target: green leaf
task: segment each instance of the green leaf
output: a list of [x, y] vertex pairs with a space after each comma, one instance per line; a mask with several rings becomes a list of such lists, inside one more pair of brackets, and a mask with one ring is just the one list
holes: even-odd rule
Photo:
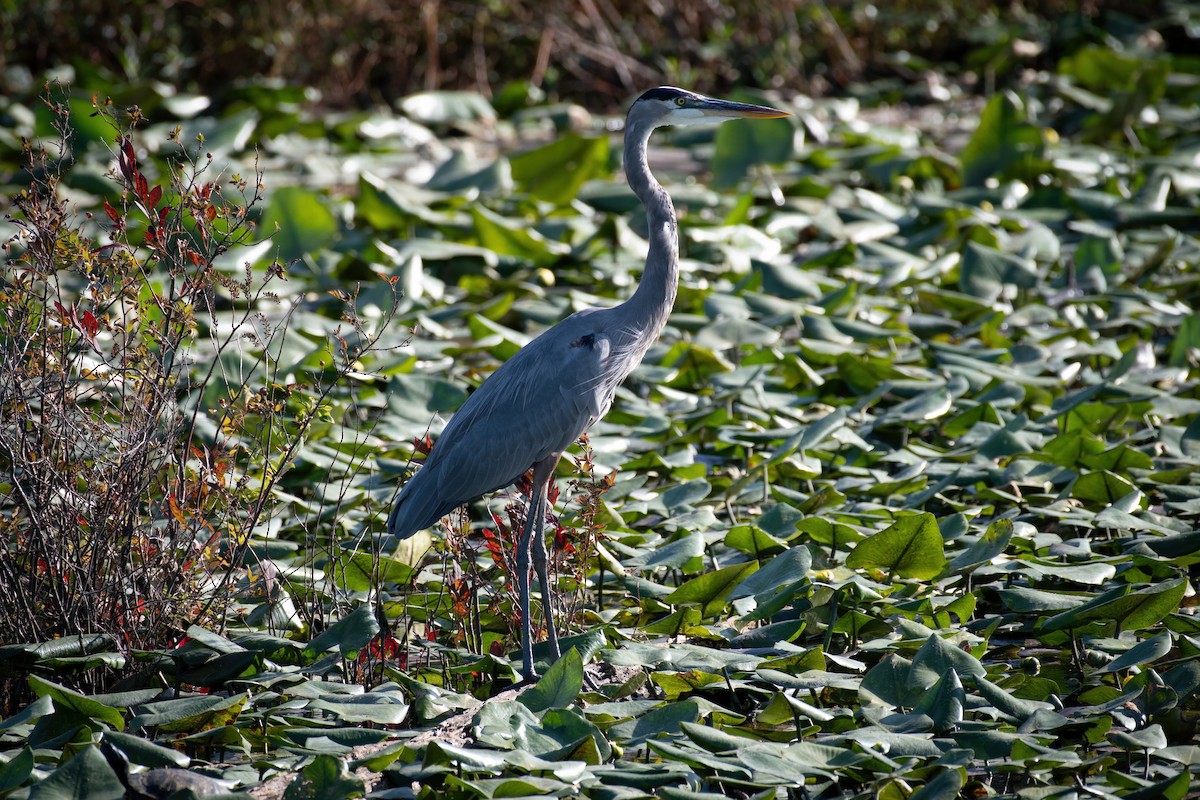
[[601, 176], [606, 171], [609, 155], [608, 137], [586, 137], [572, 132], [548, 145], [511, 157], [512, 177], [522, 189], [538, 199], [560, 206], [566, 205], [576, 198], [582, 185], [590, 179]]
[[377, 231], [404, 231], [415, 222], [422, 222], [429, 225], [443, 224], [447, 221], [442, 215], [437, 214], [414, 198], [412, 192], [402, 192], [382, 178], [367, 172], [359, 174], [358, 198], [355, 204], [355, 214]]
[[[1122, 795], [1122, 800], [1185, 800], [1189, 795], [1192, 785], [1191, 774], [1185, 770], [1176, 775]], [[1161, 757], [1165, 750], [1173, 748], [1162, 748], [1155, 751], [1155, 755]]]
[[346, 763], [343, 759], [329, 754], [318, 754], [311, 763], [304, 767], [283, 792], [283, 800], [336, 800], [340, 798], [361, 797], [365, 795], [365, 786], [362, 779], [350, 773]]
[[786, 440], [772, 455], [767, 464], [773, 464], [783, 460], [798, 450], [802, 452], [815, 447], [823, 442], [835, 432], [846, 425], [846, 408], [839, 408], [810, 425], [803, 426]]
[[649, 634], [674, 636], [682, 634], [690, 628], [701, 624], [703, 619], [702, 610], [694, 606], [686, 606], [641, 627], [643, 631]]
[[910, 800], [957, 800], [965, 783], [964, 769], [959, 768], [946, 768], [911, 795]]
[[807, 627], [807, 622], [803, 619], [782, 621], [762, 626], [747, 629], [730, 640], [733, 647], [744, 648], [769, 647], [779, 643], [792, 641]]
[[[1186, 367], [1196, 352], [1200, 350], [1200, 313], [1193, 313], [1182, 319], [1170, 347], [1168, 362], [1172, 367]], [[1198, 416], [1189, 426], [1197, 424]]]
[[740, 525], [732, 527], [725, 537], [723, 543], [732, 548], [757, 558], [761, 558], [769, 554], [780, 552], [786, 549], [786, 545], [784, 541], [753, 525]]
[[1078, 627], [1090, 621], [1115, 622], [1117, 632], [1143, 630], [1149, 628], [1179, 608], [1188, 588], [1187, 579], [1177, 578], [1155, 585], [1150, 585], [1135, 591], [1129, 591], [1127, 587], [1118, 587], [1082, 605], [1057, 615], [1045, 621], [1043, 628], [1050, 631]]
[[136, 731], [152, 727], [164, 731], [189, 733], [209, 730], [231, 724], [237, 719], [249, 698], [247, 694], [236, 694], [229, 697], [212, 696], [192, 697], [147, 704], [140, 709], [140, 713], [130, 721], [130, 731]]
[[272, 194], [259, 224], [260, 235], [264, 238], [270, 237], [281, 261], [289, 262], [314, 253], [324, 248], [332, 241], [338, 230], [337, 221], [317, 194], [298, 186], [284, 186], [275, 190]]
[[328, 563], [323, 566], [337, 587], [350, 591], [366, 591], [383, 584], [407, 585], [417, 573], [415, 569], [402, 561], [365, 552], [352, 552], [342, 551], [335, 562]]
[[539, 712], [554, 708], [565, 708], [574, 702], [582, 688], [583, 682], [583, 663], [579, 652], [573, 648], [564, 653], [546, 672], [535, 686], [528, 689], [517, 698], [520, 703], [534, 712]]
[[644, 555], [625, 560], [626, 566], [639, 566], [645, 569], [654, 569], [662, 567], [681, 568], [688, 572], [695, 572], [698, 568], [689, 569], [687, 565], [693, 564], [703, 556], [705, 543], [703, 535], [696, 533], [683, 536], [675, 541], [647, 551]]
[[957, 554], [947, 566], [947, 570], [954, 571], [963, 570], [971, 566], [992, 561], [996, 557], [1004, 552], [1013, 534], [1013, 522], [1009, 519], [996, 519], [991, 522], [983, 535], [965, 549]]
[[1039, 711], [1053, 709], [1053, 705], [1047, 702], [1023, 699], [1017, 697], [998, 685], [991, 682], [982, 676], [976, 676], [975, 681], [980, 695], [996, 709], [1019, 723], [1024, 721]]
[[736, 585], [729, 597], [731, 601], [744, 597], [753, 596], [768, 592], [783, 586], [793, 584], [803, 578], [807, 577], [812, 567], [812, 556], [807, 547], [797, 544], [784, 552], [765, 561], [758, 570], [748, 575]]
[[705, 573], [689, 580], [681, 585], [670, 594], [663, 598], [663, 602], [673, 605], [688, 604], [698, 604], [703, 606], [705, 618], [720, 613], [733, 589], [747, 576], [759, 568], [756, 562], [729, 565], [710, 573]]
[[949, 670], [953, 669], [961, 676], [975, 678], [985, 675], [986, 671], [981, 663], [969, 653], [951, 644], [935, 633], [928, 636], [913, 658], [910, 679], [915, 686], [927, 688], [935, 684]]
[[529, 227], [525, 220], [508, 220], [482, 206], [472, 206], [471, 213], [476, 235], [481, 245], [500, 255], [512, 257], [538, 265], [548, 265], [567, 252], [569, 248], [557, 242], [550, 241]]
[[1158, 750], [1166, 747], [1168, 743], [1165, 733], [1161, 725], [1153, 724], [1146, 728], [1138, 731], [1109, 733], [1107, 737], [1114, 745], [1126, 750]]
[[[1184, 456], [1190, 459], [1200, 459], [1200, 415], [1196, 415], [1187, 425], [1180, 440], [1180, 447]], [[1198, 340], [1197, 347], [1200, 348], [1200, 316], [1197, 316], [1197, 334]]]
[[1038, 276], [1034, 263], [1030, 259], [989, 248], [969, 240], [963, 247], [959, 286], [963, 292], [977, 297], [988, 298], [995, 296], [1003, 286], [1012, 286], [1027, 289], [1037, 286]]
[[79, 800], [83, 798], [90, 800], [123, 800], [126, 795], [125, 789], [105, 759], [94, 746], [89, 746], [58, 768], [47, 778], [37, 783], [30, 789], [29, 796], [30, 800]]
[[114, 731], [104, 731], [104, 738], [127, 756], [132, 763], [150, 768], [164, 767], [187, 768], [191, 762], [190, 758], [177, 750], [157, 744], [143, 737]]
[[985, 107], [974, 133], [962, 152], [961, 158], [963, 183], [970, 186], [982, 186], [988, 178], [1002, 175], [1016, 164], [1041, 159], [1043, 151], [1043, 134], [1038, 127], [1027, 122], [1024, 103], [1010, 90], [994, 94]]
[[1114, 502], [1136, 490], [1135, 486], [1127, 479], [1106, 470], [1102, 470], [1081, 475], [1071, 487], [1071, 497], [1096, 504], [1106, 505]]
[[21, 751], [0, 766], [0, 795], [10, 792], [23, 784], [32, 774], [34, 763], [33, 752], [27, 744]]
[[1087, 45], [1059, 60], [1058, 71], [1064, 76], [1074, 78], [1082, 85], [1097, 91], [1108, 92], [1118, 87], [1125, 88], [1130, 87], [1135, 76], [1143, 67], [1145, 61], [1141, 58], [1123, 54], [1099, 45]]
[[74, 691], [31, 674], [27, 679], [31, 690], [39, 697], [49, 697], [54, 704], [55, 712], [72, 712], [84, 718], [98, 722], [117, 730], [124, 730], [125, 724], [123, 716], [119, 710]]
[[998, 593], [1005, 607], [1011, 611], [1021, 614], [1044, 611], [1061, 611], [1076, 608], [1080, 605], [1082, 599], [1079, 595], [1058, 593], [1015, 586], [1014, 587], [997, 589]]
[[695, 723], [699, 716], [700, 708], [693, 700], [683, 702], [669, 703], [631, 721], [619, 723], [610, 729], [610, 734], [628, 742], [629, 747], [643, 744], [646, 740], [680, 735], [681, 726], [688, 723]]
[[734, 120], [722, 123], [716, 132], [713, 157], [711, 167], [714, 188], [727, 189], [735, 187], [748, 173], [753, 165], [765, 163], [782, 163], [791, 158], [793, 151], [794, 127], [788, 119], [771, 120]]
[[358, 606], [347, 615], [309, 642], [305, 649], [306, 653], [315, 655], [336, 646], [343, 657], [352, 658], [378, 634], [380, 629], [372, 605], [364, 603]]
[[866, 696], [864, 702], [870, 703], [878, 701], [894, 708], [911, 707], [920, 701], [924, 687], [913, 684], [910, 680], [912, 672], [912, 662], [894, 653], [888, 653], [863, 676], [859, 689], [861, 694]]
[[901, 518], [892, 525], [855, 545], [846, 559], [846, 566], [855, 569], [879, 569], [904, 578], [928, 580], [937, 576], [945, 565], [943, 541], [934, 516], [926, 512]]
[[488, 100], [478, 93], [463, 91], [431, 91], [412, 94], [400, 100], [399, 105], [404, 114], [416, 121], [429, 125], [442, 125], [493, 120], [497, 115]]
[[1172, 644], [1172, 638], [1169, 630], [1163, 632], [1138, 643], [1099, 670], [1103, 673], [1115, 672], [1150, 663], [1162, 658], [1170, 651]]
[[362, 695], [334, 696], [334, 699], [318, 698], [309, 703], [308, 708], [327, 713], [342, 723], [369, 723], [392, 726], [402, 724], [408, 716], [409, 705], [392, 693], [374, 692]]
[[[927, 715], [932, 719], [935, 733], [943, 733], [960, 725], [964, 718], [965, 693], [960, 677], [953, 667], [949, 667], [938, 680], [924, 695], [920, 703], [913, 709], [915, 713]], [[916, 665], [914, 661], [914, 674]]]
[[[521, 749], [540, 757], [552, 759], [567, 757], [571, 754], [588, 755], [590, 763], [595, 763], [593, 759], [606, 760], [611, 754], [611, 745], [598, 728], [575, 709], [548, 709], [540, 717], [517, 701], [494, 701], [484, 705], [475, 717], [475, 730], [478, 741], [503, 749]], [[592, 744], [588, 749], [581, 751], [577, 748], [586, 740], [591, 740]]]

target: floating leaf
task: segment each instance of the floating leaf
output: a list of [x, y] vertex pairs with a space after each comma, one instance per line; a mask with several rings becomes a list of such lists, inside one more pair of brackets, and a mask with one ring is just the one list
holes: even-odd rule
[[315, 253], [329, 244], [337, 233], [337, 221], [317, 194], [299, 186], [283, 186], [273, 192], [258, 228], [264, 237], [269, 235], [281, 261], [288, 262]]
[[54, 704], [55, 712], [74, 713], [87, 720], [93, 720], [118, 730], [124, 730], [124, 718], [119, 710], [67, 688], [32, 675], [27, 678], [31, 690], [40, 697], [49, 697]]
[[283, 800], [333, 800], [337, 798], [363, 797], [365, 793], [365, 786], [362, 779], [350, 773], [344, 760], [330, 754], [318, 754], [311, 763], [304, 767], [283, 792]]
[[703, 606], [706, 617], [720, 612], [729, 596], [737, 585], [748, 575], [758, 569], [758, 565], [752, 562], [732, 565], [690, 579], [669, 595], [663, 598], [663, 602], [674, 605], [683, 604], [698, 604]]
[[1043, 138], [1041, 130], [1028, 122], [1024, 104], [1013, 92], [1004, 91], [994, 94], [985, 107], [975, 131], [961, 154], [963, 183], [974, 186], [982, 185], [987, 178], [1003, 174], [1014, 165], [1042, 158]]
[[361, 604], [308, 643], [306, 651], [310, 653], [319, 653], [336, 646], [344, 657], [352, 657], [372, 640], [379, 632], [380, 628], [371, 605]]
[[1115, 672], [1146, 664], [1161, 658], [1169, 652], [1172, 644], [1172, 639], [1169, 632], [1164, 632], [1138, 643], [1102, 668], [1100, 672]]
[[1048, 619], [1044, 626], [1046, 630], [1057, 630], [1077, 627], [1090, 621], [1114, 622], [1118, 632], [1129, 630], [1135, 631], [1147, 629], [1179, 608], [1187, 589], [1187, 579], [1177, 578], [1155, 585], [1151, 585], [1131, 592], [1125, 586], [1106, 593], [1082, 605]]
[[756, 595], [788, 585], [808, 576], [812, 565], [812, 555], [805, 546], [794, 546], [783, 553], [768, 560], [756, 571], [750, 574], [735, 587], [729, 597], [730, 600]]
[[716, 132], [713, 158], [711, 166], [714, 186], [719, 189], [732, 188], [747, 175], [752, 165], [764, 163], [783, 163], [793, 155], [794, 127], [788, 119], [773, 120], [738, 120], [722, 123]]
[[903, 517], [887, 528], [855, 545], [846, 559], [846, 566], [858, 569], [880, 569], [901, 577], [922, 580], [928, 580], [937, 576], [945, 565], [942, 538], [933, 514], [923, 513]]
[[518, 697], [518, 701], [535, 713], [552, 708], [564, 708], [574, 702], [583, 685], [583, 663], [578, 651], [573, 648], [564, 653], [535, 685]]
[[29, 797], [41, 800], [73, 800], [86, 797], [90, 800], [123, 800], [126, 796], [125, 788], [96, 747], [88, 746], [44, 779], [38, 782], [29, 792]]
[[572, 133], [540, 148], [511, 157], [512, 175], [518, 186], [539, 199], [558, 205], [564, 205], [575, 199], [585, 181], [603, 174], [609, 158], [608, 138], [602, 137], [587, 137]]

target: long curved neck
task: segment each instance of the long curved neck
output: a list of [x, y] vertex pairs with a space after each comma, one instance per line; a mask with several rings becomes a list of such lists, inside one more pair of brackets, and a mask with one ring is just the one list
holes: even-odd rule
[[646, 209], [649, 238], [649, 249], [645, 269], [640, 283], [633, 296], [622, 306], [629, 319], [637, 321], [648, 347], [665, 325], [676, 298], [679, 270], [677, 221], [671, 198], [650, 172], [647, 160], [647, 143], [654, 126], [631, 120], [627, 125], [624, 142], [624, 165], [628, 183]]

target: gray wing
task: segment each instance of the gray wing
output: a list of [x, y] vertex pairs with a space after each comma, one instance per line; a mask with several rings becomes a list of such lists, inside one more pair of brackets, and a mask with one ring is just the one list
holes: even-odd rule
[[438, 438], [424, 466], [410, 479], [396, 501], [389, 522], [389, 532], [404, 537], [423, 529], [457, 506], [512, 483], [537, 462], [561, 453], [608, 410], [616, 384], [625, 376], [611, 374], [611, 340], [599, 328], [600, 317], [586, 311], [573, 315], [536, 338], [492, 374], [466, 401]]

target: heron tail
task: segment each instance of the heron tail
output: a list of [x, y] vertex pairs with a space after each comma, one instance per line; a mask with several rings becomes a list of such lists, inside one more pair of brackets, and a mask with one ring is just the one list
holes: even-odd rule
[[420, 470], [410, 478], [396, 498], [388, 517], [386, 530], [389, 535], [401, 539], [406, 539], [436, 523], [443, 516], [451, 512], [459, 503], [448, 502], [438, 497], [436, 492], [432, 491], [433, 485], [425, 470]]

